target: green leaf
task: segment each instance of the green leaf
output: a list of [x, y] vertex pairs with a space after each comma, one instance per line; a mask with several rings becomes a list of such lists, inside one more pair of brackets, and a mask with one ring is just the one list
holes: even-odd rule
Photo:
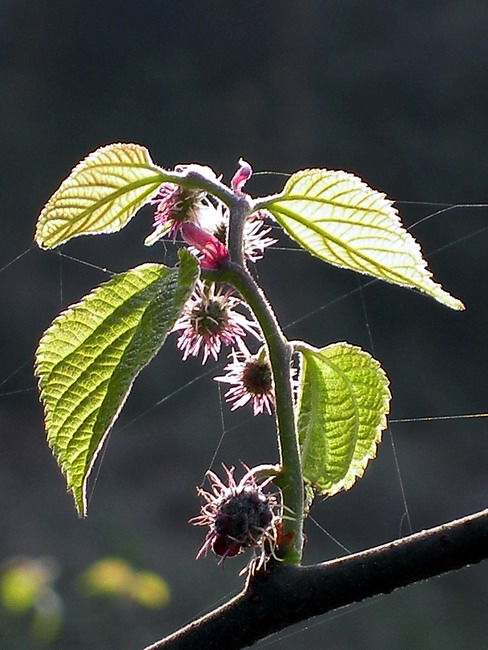
[[130, 391], [135, 378], [160, 349], [192, 291], [198, 275], [198, 266], [195, 259], [185, 250], [181, 250], [179, 268], [173, 269], [160, 264], [145, 264], [121, 274], [116, 275], [58, 316], [43, 335], [36, 353], [35, 373], [39, 380], [40, 391], [45, 413], [45, 424], [48, 442], [66, 479], [68, 489], [72, 492], [79, 515], [86, 515], [86, 483], [94, 462]]
[[311, 169], [297, 172], [288, 180], [282, 193], [263, 202], [258, 205], [269, 210], [291, 238], [312, 254], [329, 263], [422, 291], [449, 307], [459, 310], [465, 306], [434, 281], [416, 241], [402, 225], [397, 212], [392, 203], [385, 195], [368, 187], [361, 179], [347, 172], [321, 169]]
[[121, 230], [130, 220], [138, 210], [152, 198], [165, 178], [164, 173], [155, 166], [147, 149], [137, 144], [118, 143], [102, 147], [90, 154], [76, 166], [49, 200], [41, 212], [37, 222], [35, 240], [40, 247], [48, 249], [60, 245], [77, 236], [87, 234], [111, 233]]
[[334, 343], [322, 349], [316, 349], [302, 343], [296, 345], [296, 349], [301, 355], [301, 367], [299, 397], [297, 411], [297, 421], [304, 479], [320, 494], [331, 495], [351, 487], [358, 477], [362, 476], [369, 460], [375, 457], [377, 444], [381, 441], [381, 432], [386, 426], [386, 416], [389, 411], [390, 392], [388, 388], [389, 382], [379, 363], [363, 350], [347, 343]]

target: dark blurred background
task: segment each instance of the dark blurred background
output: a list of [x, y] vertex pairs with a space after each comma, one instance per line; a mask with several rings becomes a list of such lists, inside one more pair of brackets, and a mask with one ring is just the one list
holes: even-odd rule
[[[242, 155], [258, 170], [294, 171], [309, 166], [347, 169], [397, 200], [407, 226], [439, 209], [405, 202], [483, 203], [487, 201], [488, 142], [488, 6], [485, 0], [369, 0], [262, 2], [130, 0], [67, 1], [3, 0], [0, 4], [0, 115], [2, 231], [0, 242], [0, 505], [0, 648], [7, 650], [135, 650], [163, 636], [240, 587], [241, 558], [219, 567], [212, 558], [193, 560], [205, 532], [186, 523], [199, 507], [194, 485], [200, 484], [223, 434], [218, 389], [208, 376], [184, 386], [207, 369], [192, 359], [183, 364], [170, 343], [141, 376], [112, 435], [90, 501], [88, 519], [79, 521], [45, 440], [32, 372], [33, 353], [39, 336], [59, 310], [108, 277], [101, 271], [30, 245], [38, 210], [77, 161], [102, 144], [123, 140], [147, 145], [157, 163], [169, 167], [181, 161], [208, 164], [228, 179]], [[311, 313], [288, 330], [289, 335], [319, 346], [345, 339], [376, 354], [392, 380], [392, 420], [430, 416], [433, 421], [393, 422], [392, 431], [412, 527], [416, 531], [486, 507], [488, 450], [485, 419], [435, 420], [436, 416], [486, 412], [486, 362], [488, 209], [458, 208], [432, 217], [414, 228], [439, 282], [468, 305], [465, 313], [454, 312], [415, 292], [375, 282], [358, 292], [358, 277], [295, 252], [271, 249], [256, 270], [284, 325]], [[289, 631], [269, 646], [279, 648], [475, 650], [486, 646], [487, 566], [481, 565], [379, 598]], [[391, 540], [409, 531], [391, 437], [387, 434], [377, 457], [353, 490], [317, 504], [312, 516], [351, 551]], [[151, 209], [145, 208], [121, 234], [77, 239], [64, 247], [62, 253], [118, 272], [149, 259], [172, 263], [174, 256], [171, 245], [145, 248], [141, 242], [151, 229]], [[117, 557], [135, 570], [160, 575], [169, 585], [170, 599], [165, 608], [152, 608], [128, 596], [95, 596], [84, 590], [80, 575], [100, 558]], [[271, 417], [252, 418], [244, 409], [232, 416], [224, 406], [225, 435], [213, 465], [276, 461]], [[11, 567], [43, 566], [44, 587], [16, 606]], [[309, 521], [305, 562], [328, 559], [344, 551]], [[252, 194], [278, 191], [282, 177], [256, 176], [248, 186]], [[45, 612], [62, 622], [50, 631]], [[155, 408], [157, 401], [185, 387]]]

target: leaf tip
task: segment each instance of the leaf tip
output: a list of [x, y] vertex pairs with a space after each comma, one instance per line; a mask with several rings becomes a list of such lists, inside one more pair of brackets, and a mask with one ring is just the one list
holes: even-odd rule
[[447, 305], [454, 309], [458, 311], [462, 311], [466, 310], [466, 307], [463, 302], [455, 298], [452, 298], [451, 304]]
[[446, 306], [457, 311], [462, 311], [466, 309], [466, 307], [462, 301], [456, 298], [446, 291], [436, 283], [433, 290], [430, 295]]
[[84, 498], [80, 499], [73, 495], [74, 497], [75, 506], [77, 514], [79, 519], [85, 519], [87, 516], [87, 508], [86, 499]]

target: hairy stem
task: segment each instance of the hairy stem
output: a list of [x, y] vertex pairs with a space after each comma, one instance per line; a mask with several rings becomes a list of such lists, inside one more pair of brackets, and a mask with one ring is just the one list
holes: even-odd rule
[[288, 542], [281, 550], [284, 559], [297, 564], [301, 559], [303, 540], [303, 516], [304, 492], [293, 402], [290, 371], [292, 348], [284, 336], [273, 312], [261, 289], [260, 289], [246, 268], [231, 268], [227, 273], [227, 281], [237, 289], [251, 309], [260, 325], [267, 345], [269, 358], [273, 373], [276, 403], [276, 416], [280, 456], [281, 472], [275, 483], [281, 488], [284, 515], [283, 526], [284, 539]]
[[154, 169], [159, 173], [161, 182], [171, 182], [190, 190], [201, 190], [214, 196], [230, 207], [234, 207], [240, 203], [242, 197], [237, 195], [227, 186], [219, 180], [209, 178], [203, 173], [201, 173], [195, 169], [188, 169], [181, 171], [171, 171], [156, 167]]
[[232, 190], [218, 181], [211, 180], [194, 171], [184, 173], [184, 179], [177, 180], [180, 184], [193, 189], [197, 187], [214, 195], [226, 203], [229, 208], [229, 227], [228, 238], [229, 260], [220, 270], [206, 273], [209, 278], [215, 281], [223, 281], [233, 286], [241, 295], [252, 311], [261, 328], [267, 347], [273, 375], [275, 392], [277, 433], [280, 458], [281, 471], [275, 482], [282, 491], [283, 521], [283, 542], [280, 546], [279, 553], [286, 562], [297, 563], [301, 562], [303, 541], [303, 525], [304, 491], [292, 393], [290, 369], [293, 350], [282, 332], [275, 315], [262, 290], [257, 284], [247, 268], [243, 248], [243, 237], [245, 221], [255, 208], [254, 203], [248, 195]]

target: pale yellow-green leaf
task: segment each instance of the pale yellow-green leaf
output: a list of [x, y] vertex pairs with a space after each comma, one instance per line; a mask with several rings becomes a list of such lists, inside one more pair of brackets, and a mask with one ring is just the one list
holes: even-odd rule
[[377, 445], [381, 439], [382, 430], [386, 427], [386, 416], [389, 410], [390, 393], [388, 387], [389, 382], [379, 363], [361, 348], [343, 342], [333, 344], [321, 349], [316, 349], [303, 343], [294, 346], [301, 358], [299, 397], [297, 407], [297, 424], [304, 479], [320, 494], [332, 495], [353, 485], [357, 478], [362, 476], [370, 459], [375, 457]]
[[48, 201], [39, 216], [36, 228], [35, 240], [40, 247], [48, 249], [64, 243], [76, 236], [88, 234], [113, 233], [122, 229], [140, 208], [156, 194], [160, 185], [165, 179], [164, 173], [155, 166], [147, 149], [141, 145], [126, 143], [117, 143], [102, 147], [90, 154], [76, 166]]
[[372, 189], [359, 178], [347, 172], [321, 169], [308, 169], [293, 174], [286, 184], [282, 193], [258, 205], [268, 209], [289, 235], [304, 248], [317, 257], [334, 265], [369, 274], [378, 278], [422, 291], [449, 307], [459, 310], [464, 308], [462, 302], [452, 296], [434, 281], [415, 239], [402, 225], [397, 212], [391, 201], [382, 193]]

